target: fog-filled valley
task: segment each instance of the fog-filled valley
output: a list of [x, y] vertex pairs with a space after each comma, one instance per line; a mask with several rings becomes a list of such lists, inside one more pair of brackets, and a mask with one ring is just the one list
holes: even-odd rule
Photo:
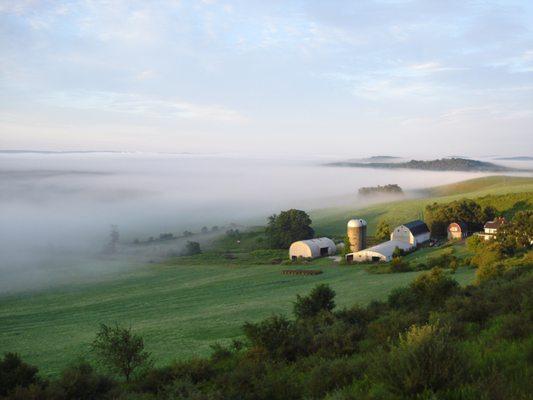
[[[213, 155], [117, 153], [51, 154], [0, 154], [0, 293], [11, 293], [23, 290], [40, 289], [65, 283], [104, 279], [113, 274], [179, 253], [186, 238], [137, 246], [130, 246], [135, 239], [143, 241], [167, 232], [180, 237], [184, 231], [199, 232], [204, 225], [211, 233], [193, 236], [195, 240], [204, 244], [232, 224], [247, 226], [265, 224], [267, 216], [287, 208], [316, 209], [349, 204], [355, 208], [363, 203], [357, 196], [358, 187], [392, 184], [399, 184], [409, 197], [416, 194], [414, 190], [486, 175], [479, 173], [437, 172], [326, 167], [321, 164], [328, 160], [320, 158], [254, 157]], [[107, 256], [103, 250], [108, 241], [112, 224], [118, 227], [120, 247], [117, 254]], [[212, 232], [213, 226], [221, 227], [217, 232]]]

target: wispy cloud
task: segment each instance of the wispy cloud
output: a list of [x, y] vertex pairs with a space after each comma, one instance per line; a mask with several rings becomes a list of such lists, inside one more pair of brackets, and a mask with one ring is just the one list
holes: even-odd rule
[[40, 98], [41, 102], [58, 107], [85, 110], [98, 110], [104, 112], [112, 112], [138, 114], [149, 117], [176, 118], [203, 121], [216, 121], [234, 123], [241, 123], [247, 121], [245, 117], [237, 111], [217, 105], [201, 105], [179, 100], [158, 99], [136, 94], [109, 92], [98, 92], [57, 92]]

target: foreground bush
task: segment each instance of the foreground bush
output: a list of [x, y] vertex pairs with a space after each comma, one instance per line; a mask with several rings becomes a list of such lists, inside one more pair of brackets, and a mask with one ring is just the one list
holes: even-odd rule
[[417, 395], [428, 391], [435, 392], [440, 390], [454, 387], [465, 378], [464, 371], [466, 367], [466, 360], [460, 354], [450, 334], [449, 329], [442, 328], [429, 324], [419, 326], [414, 325], [405, 333], [400, 335], [399, 343], [386, 354], [380, 354], [380, 358], [376, 361], [375, 373], [379, 381], [383, 382], [394, 393], [409, 396]]

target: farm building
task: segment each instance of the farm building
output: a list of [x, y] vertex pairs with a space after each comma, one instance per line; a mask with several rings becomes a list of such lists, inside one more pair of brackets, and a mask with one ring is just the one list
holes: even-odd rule
[[348, 221], [347, 226], [347, 235], [349, 240], [350, 246], [350, 252], [356, 252], [362, 250], [366, 247], [366, 238], [367, 222], [362, 219], [355, 219], [355, 218]]
[[365, 262], [372, 261], [370, 262], [381, 261], [391, 261], [394, 251], [397, 247], [405, 251], [410, 251], [413, 247], [408, 242], [397, 240], [390, 240], [369, 248], [353, 253], [347, 254], [346, 259], [349, 262]]
[[351, 262], [382, 261], [390, 261], [396, 248], [406, 251], [412, 250], [422, 243], [429, 241], [430, 237], [430, 232], [426, 224], [423, 221], [417, 220], [396, 227], [391, 234], [391, 240], [369, 248], [351, 253], [346, 255], [346, 261]]
[[498, 229], [503, 225], [506, 223], [506, 219], [503, 217], [497, 217], [499, 218], [496, 218], [492, 221], [488, 221], [484, 226], [484, 232], [478, 235], [485, 239], [483, 240], [490, 240], [495, 238], [497, 234]]
[[315, 258], [334, 255], [336, 252], [336, 246], [334, 242], [330, 239], [325, 237], [319, 238], [299, 241], [292, 243], [289, 249], [289, 256], [291, 260], [297, 260], [299, 257], [304, 258]]
[[391, 241], [401, 241], [409, 243], [411, 247], [415, 247], [430, 240], [430, 230], [424, 222], [420, 220], [416, 220], [399, 226], [395, 228], [391, 234]]
[[448, 240], [459, 239], [463, 239], [467, 237], [468, 235], [468, 228], [466, 224], [462, 222], [453, 222], [448, 226], [447, 231], [447, 236]]

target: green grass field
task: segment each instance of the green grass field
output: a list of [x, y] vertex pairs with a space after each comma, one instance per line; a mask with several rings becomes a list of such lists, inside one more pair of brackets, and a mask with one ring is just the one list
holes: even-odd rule
[[[314, 276], [284, 276], [279, 271], [290, 267], [282, 265], [272, 265], [272, 260], [286, 257], [286, 251], [260, 249], [263, 240], [260, 233], [248, 235], [239, 246], [233, 239], [224, 238], [213, 245], [213, 250], [199, 256], [172, 259], [163, 264], [146, 265], [98, 282], [71, 285], [39, 292], [0, 297], [0, 352], [11, 351], [19, 352], [24, 359], [39, 366], [43, 373], [53, 375], [78, 357], [89, 357], [89, 344], [94, 337], [100, 323], [116, 323], [129, 326], [144, 337], [147, 347], [159, 365], [172, 360], [210, 354], [210, 345], [217, 342], [226, 343], [241, 335], [240, 328], [245, 321], [257, 321], [273, 313], [289, 314], [296, 294], [306, 294], [316, 283], [328, 283], [337, 293], [337, 305], [348, 306], [385, 298], [391, 289], [408, 284], [419, 272], [392, 274], [372, 274], [365, 271], [366, 266], [338, 266], [328, 259], [318, 260], [301, 268], [320, 269], [325, 273]], [[377, 205], [358, 211], [349, 209], [321, 211], [313, 213], [318, 233], [343, 234], [347, 218], [353, 214], [366, 218], [371, 226], [383, 216], [399, 222], [417, 217], [424, 205], [432, 201], [450, 201], [466, 195], [450, 194], [440, 187], [445, 196]], [[473, 191], [462, 188], [469, 197], [475, 197], [517, 192], [505, 200], [499, 199], [501, 207], [513, 207], [516, 202], [532, 203], [533, 179], [519, 182], [508, 178], [486, 178], [485, 184], [472, 183]], [[408, 256], [415, 263], [446, 249], [423, 249]], [[473, 269], [461, 268], [454, 277], [462, 284], [470, 283], [474, 277]], [[459, 255], [464, 254], [464, 248], [458, 245], [455, 250]]]
[[[236, 267], [217, 265], [192, 266], [182, 265], [150, 266], [123, 276], [114, 281], [88, 285], [77, 285], [33, 295], [3, 298], [0, 307], [0, 351], [18, 351], [27, 360], [40, 366], [44, 373], [54, 374], [75, 358], [87, 356], [89, 343], [94, 337], [100, 323], [117, 323], [131, 326], [145, 338], [148, 350], [152, 352], [158, 363], [164, 363], [176, 359], [209, 354], [211, 344], [218, 342], [224, 343], [241, 335], [240, 326], [247, 320], [256, 321], [272, 313], [291, 313], [291, 303], [298, 293], [306, 293], [318, 282], [329, 283], [337, 292], [337, 302], [341, 307], [357, 303], [364, 304], [371, 300], [384, 298], [392, 288], [407, 284], [416, 273], [374, 275], [357, 266], [332, 266], [326, 259], [304, 268], [321, 268], [325, 273], [317, 276], [284, 276], [279, 272], [287, 266], [274, 265], [240, 266]], [[470, 282], [473, 276], [472, 270], [463, 269], [456, 276], [461, 283]]]

